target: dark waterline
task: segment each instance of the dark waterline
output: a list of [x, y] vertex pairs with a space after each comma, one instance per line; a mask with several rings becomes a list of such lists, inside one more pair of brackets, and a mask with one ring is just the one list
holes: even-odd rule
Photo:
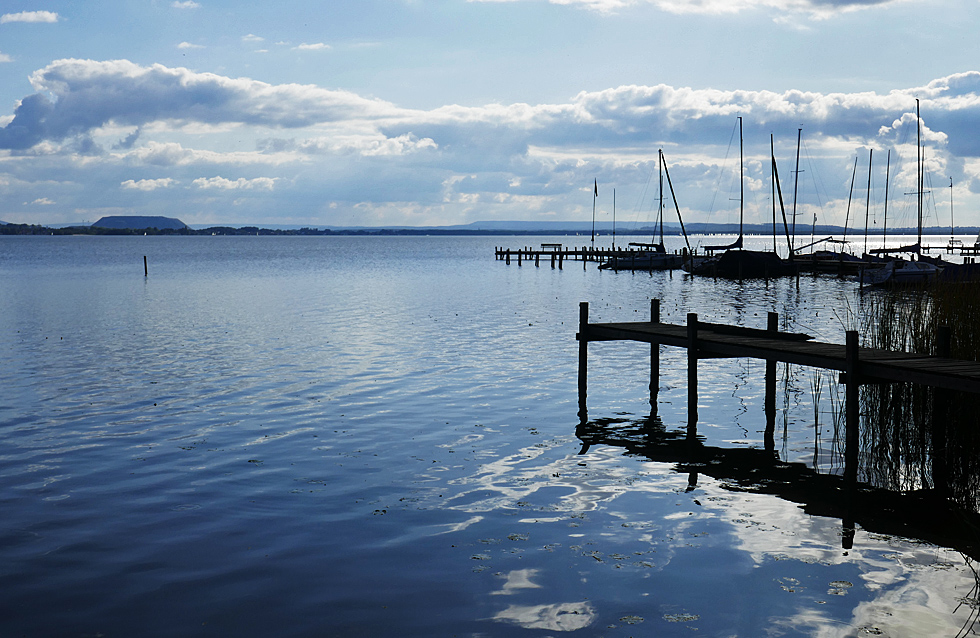
[[[636, 320], [660, 297], [665, 319], [679, 322], [691, 310], [710, 320], [763, 327], [767, 311], [778, 311], [786, 328], [841, 342], [843, 329], [856, 327], [859, 301], [853, 283], [827, 278], [769, 282], [688, 281], [681, 273], [609, 273], [575, 267], [506, 266], [492, 259], [497, 238], [221, 237], [0, 237], [0, 438], [0, 575], [0, 635], [283, 635], [287, 636], [584, 635], [850, 635], [880, 631], [889, 636], [955, 635], [972, 617], [976, 592], [971, 563], [955, 550], [857, 529], [853, 551], [841, 549], [841, 520], [807, 515], [795, 504], [773, 496], [732, 490], [729, 482], [703, 475], [692, 490], [688, 474], [606, 442], [579, 455], [575, 328], [579, 301], [589, 300], [593, 321]], [[701, 363], [700, 433], [707, 445], [731, 448], [763, 447], [763, 362], [714, 360]], [[780, 458], [835, 473], [832, 426], [836, 380], [807, 369], [781, 369], [777, 445]], [[625, 344], [600, 344], [590, 357], [589, 412], [591, 420], [642, 420], [648, 412], [648, 351]], [[686, 413], [685, 354], [664, 349], [658, 415], [666, 432], [683, 429]]]

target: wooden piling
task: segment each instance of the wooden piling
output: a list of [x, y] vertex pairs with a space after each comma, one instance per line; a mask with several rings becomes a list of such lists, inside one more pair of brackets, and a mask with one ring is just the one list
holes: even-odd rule
[[[775, 451], [775, 442], [774, 435], [775, 431], [776, 403], [775, 399], [777, 363], [775, 359], [766, 359], [765, 392], [764, 408], [766, 419], [766, 425], [764, 435], [764, 445], [766, 450]], [[778, 312], [768, 312], [767, 331], [774, 333], [778, 333]]]
[[858, 470], [859, 446], [859, 401], [860, 381], [858, 373], [859, 359], [859, 333], [853, 329], [845, 332], [845, 467], [844, 476], [846, 481], [851, 484], [856, 483]]
[[[650, 401], [652, 415], [657, 415], [657, 402], [659, 393], [660, 377], [660, 345], [655, 343], [651, 343], [650, 350], [650, 381], [649, 385]], [[650, 299], [651, 313], [651, 323], [660, 323], [660, 299]]]
[[144, 263], [144, 276], [147, 277], [148, 273], [147, 256], [144, 255], [143, 259]]
[[584, 419], [587, 411], [586, 402], [587, 397], [588, 357], [588, 344], [589, 302], [580, 302], [579, 331], [578, 335], [579, 343], [578, 395], [579, 394], [580, 417]]
[[697, 407], [698, 395], [698, 373], [697, 369], [698, 353], [697, 333], [698, 329], [698, 313], [687, 313], [687, 343], [688, 365], [688, 420], [687, 433], [688, 437], [695, 437], [697, 429], [698, 411]]

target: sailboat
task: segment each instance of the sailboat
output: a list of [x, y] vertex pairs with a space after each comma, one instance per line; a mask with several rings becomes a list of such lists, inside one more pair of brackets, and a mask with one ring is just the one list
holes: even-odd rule
[[663, 214], [663, 181], [664, 163], [662, 149], [658, 153], [659, 177], [659, 198], [657, 222], [659, 226], [659, 243], [653, 241], [649, 243], [637, 242], [629, 242], [630, 246], [638, 249], [614, 256], [600, 265], [599, 269], [620, 270], [642, 270], [646, 271], [675, 269], [681, 266], [685, 257], [681, 255], [668, 253], [664, 245]]
[[[936, 279], [942, 271], [942, 267], [925, 258], [921, 258], [922, 248], [923, 203], [924, 187], [924, 161], [921, 142], [921, 121], [919, 100], [916, 98], [917, 144], [917, 240], [916, 244], [892, 249], [884, 248], [871, 250], [871, 254], [886, 254], [904, 252], [913, 253], [912, 261], [896, 258], [889, 259], [880, 267], [864, 271], [859, 278], [862, 285], [902, 285], [927, 282]], [[913, 255], [919, 255], [920, 259], [916, 261]]]
[[[739, 208], [739, 235], [732, 244], [720, 246], [705, 246], [705, 250], [711, 257], [699, 263], [691, 262], [683, 268], [695, 275], [708, 275], [727, 278], [766, 278], [786, 275], [792, 273], [792, 268], [777, 255], [774, 248], [772, 252], [747, 250], [743, 249], [744, 237], [743, 229], [744, 217], [744, 165], [742, 123], [742, 117], [738, 116], [739, 134], [739, 154], [740, 164], [739, 169], [740, 185]], [[719, 256], [712, 258], [716, 251], [725, 251]]]

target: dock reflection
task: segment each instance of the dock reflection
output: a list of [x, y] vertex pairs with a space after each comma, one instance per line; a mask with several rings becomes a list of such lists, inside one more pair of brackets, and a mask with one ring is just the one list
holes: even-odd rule
[[[729, 448], [709, 446], [690, 424], [678, 429], [668, 429], [656, 413], [640, 419], [610, 418], [582, 419], [576, 427], [576, 436], [582, 442], [581, 454], [599, 445], [621, 448], [625, 454], [673, 465], [676, 472], [688, 474], [689, 489], [694, 489], [702, 475], [718, 480], [728, 490], [771, 495], [798, 504], [809, 515], [841, 519], [842, 525], [842, 548], [846, 550], [853, 547], [855, 525], [869, 532], [911, 538], [953, 549], [975, 560], [980, 560], [980, 517], [975, 508], [966, 507], [946, 497], [943, 491], [930, 488], [924, 489], [898, 490], [865, 481], [866, 477], [880, 476], [882, 467], [892, 467], [900, 461], [901, 451], [892, 446], [865, 449], [860, 458], [859, 472], [839, 474], [823, 473], [803, 463], [782, 461], [767, 439], [765, 448]], [[971, 461], [959, 466], [972, 469], [968, 478], [961, 473], [949, 473], [965, 480], [964, 485], [975, 486], [977, 464]], [[955, 461], [947, 453], [946, 466], [951, 467]]]

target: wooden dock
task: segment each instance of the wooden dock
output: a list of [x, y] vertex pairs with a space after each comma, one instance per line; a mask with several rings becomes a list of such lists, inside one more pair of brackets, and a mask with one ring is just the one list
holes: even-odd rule
[[[809, 335], [778, 331], [778, 314], [769, 312], [766, 330], [701, 322], [695, 313], [688, 314], [686, 325], [661, 323], [659, 299], [651, 302], [651, 320], [647, 322], [612, 323], [590, 323], [588, 302], [580, 303], [578, 388], [581, 420], [587, 420], [588, 343], [605, 341], [634, 341], [650, 344], [650, 404], [655, 415], [660, 373], [660, 346], [687, 348], [688, 359], [688, 433], [692, 438], [697, 432], [698, 359], [728, 357], [756, 358], [766, 361], [765, 411], [766, 415], [766, 448], [771, 447], [775, 420], [776, 363], [781, 362], [839, 371], [841, 383], [845, 385], [845, 480], [856, 482], [858, 458], [859, 390], [861, 384], [899, 382], [910, 382], [935, 387], [941, 392], [956, 391], [980, 394], [980, 362], [949, 359], [950, 332], [946, 327], [938, 330], [938, 352], [931, 355], [881, 350], [859, 346], [858, 331], [846, 331], [844, 345], [814, 341]], [[943, 402], [939, 401], [934, 418], [944, 426]]]
[[540, 249], [527, 246], [516, 249], [500, 247], [495, 247], [495, 260], [502, 261], [509, 265], [514, 261], [520, 266], [525, 262], [533, 262], [535, 266], [540, 266], [542, 260], [549, 261], [552, 268], [562, 269], [565, 260], [582, 261], [584, 266], [587, 262], [603, 263], [615, 258], [624, 260], [643, 251], [636, 248], [599, 248], [587, 246], [577, 247], [565, 247], [561, 244], [542, 243]]
[[847, 345], [812, 341], [807, 335], [700, 322], [696, 314], [690, 313], [687, 326], [655, 322], [605, 323], [588, 323], [586, 314], [584, 330], [580, 327], [579, 338], [588, 341], [628, 340], [684, 348], [694, 347], [696, 358], [741, 357], [777, 361], [844, 372], [848, 372], [849, 356], [854, 356], [855, 372], [863, 383], [882, 382], [911, 382], [946, 389], [980, 394], [980, 363], [933, 355], [900, 352], [858, 347], [849, 355]]

